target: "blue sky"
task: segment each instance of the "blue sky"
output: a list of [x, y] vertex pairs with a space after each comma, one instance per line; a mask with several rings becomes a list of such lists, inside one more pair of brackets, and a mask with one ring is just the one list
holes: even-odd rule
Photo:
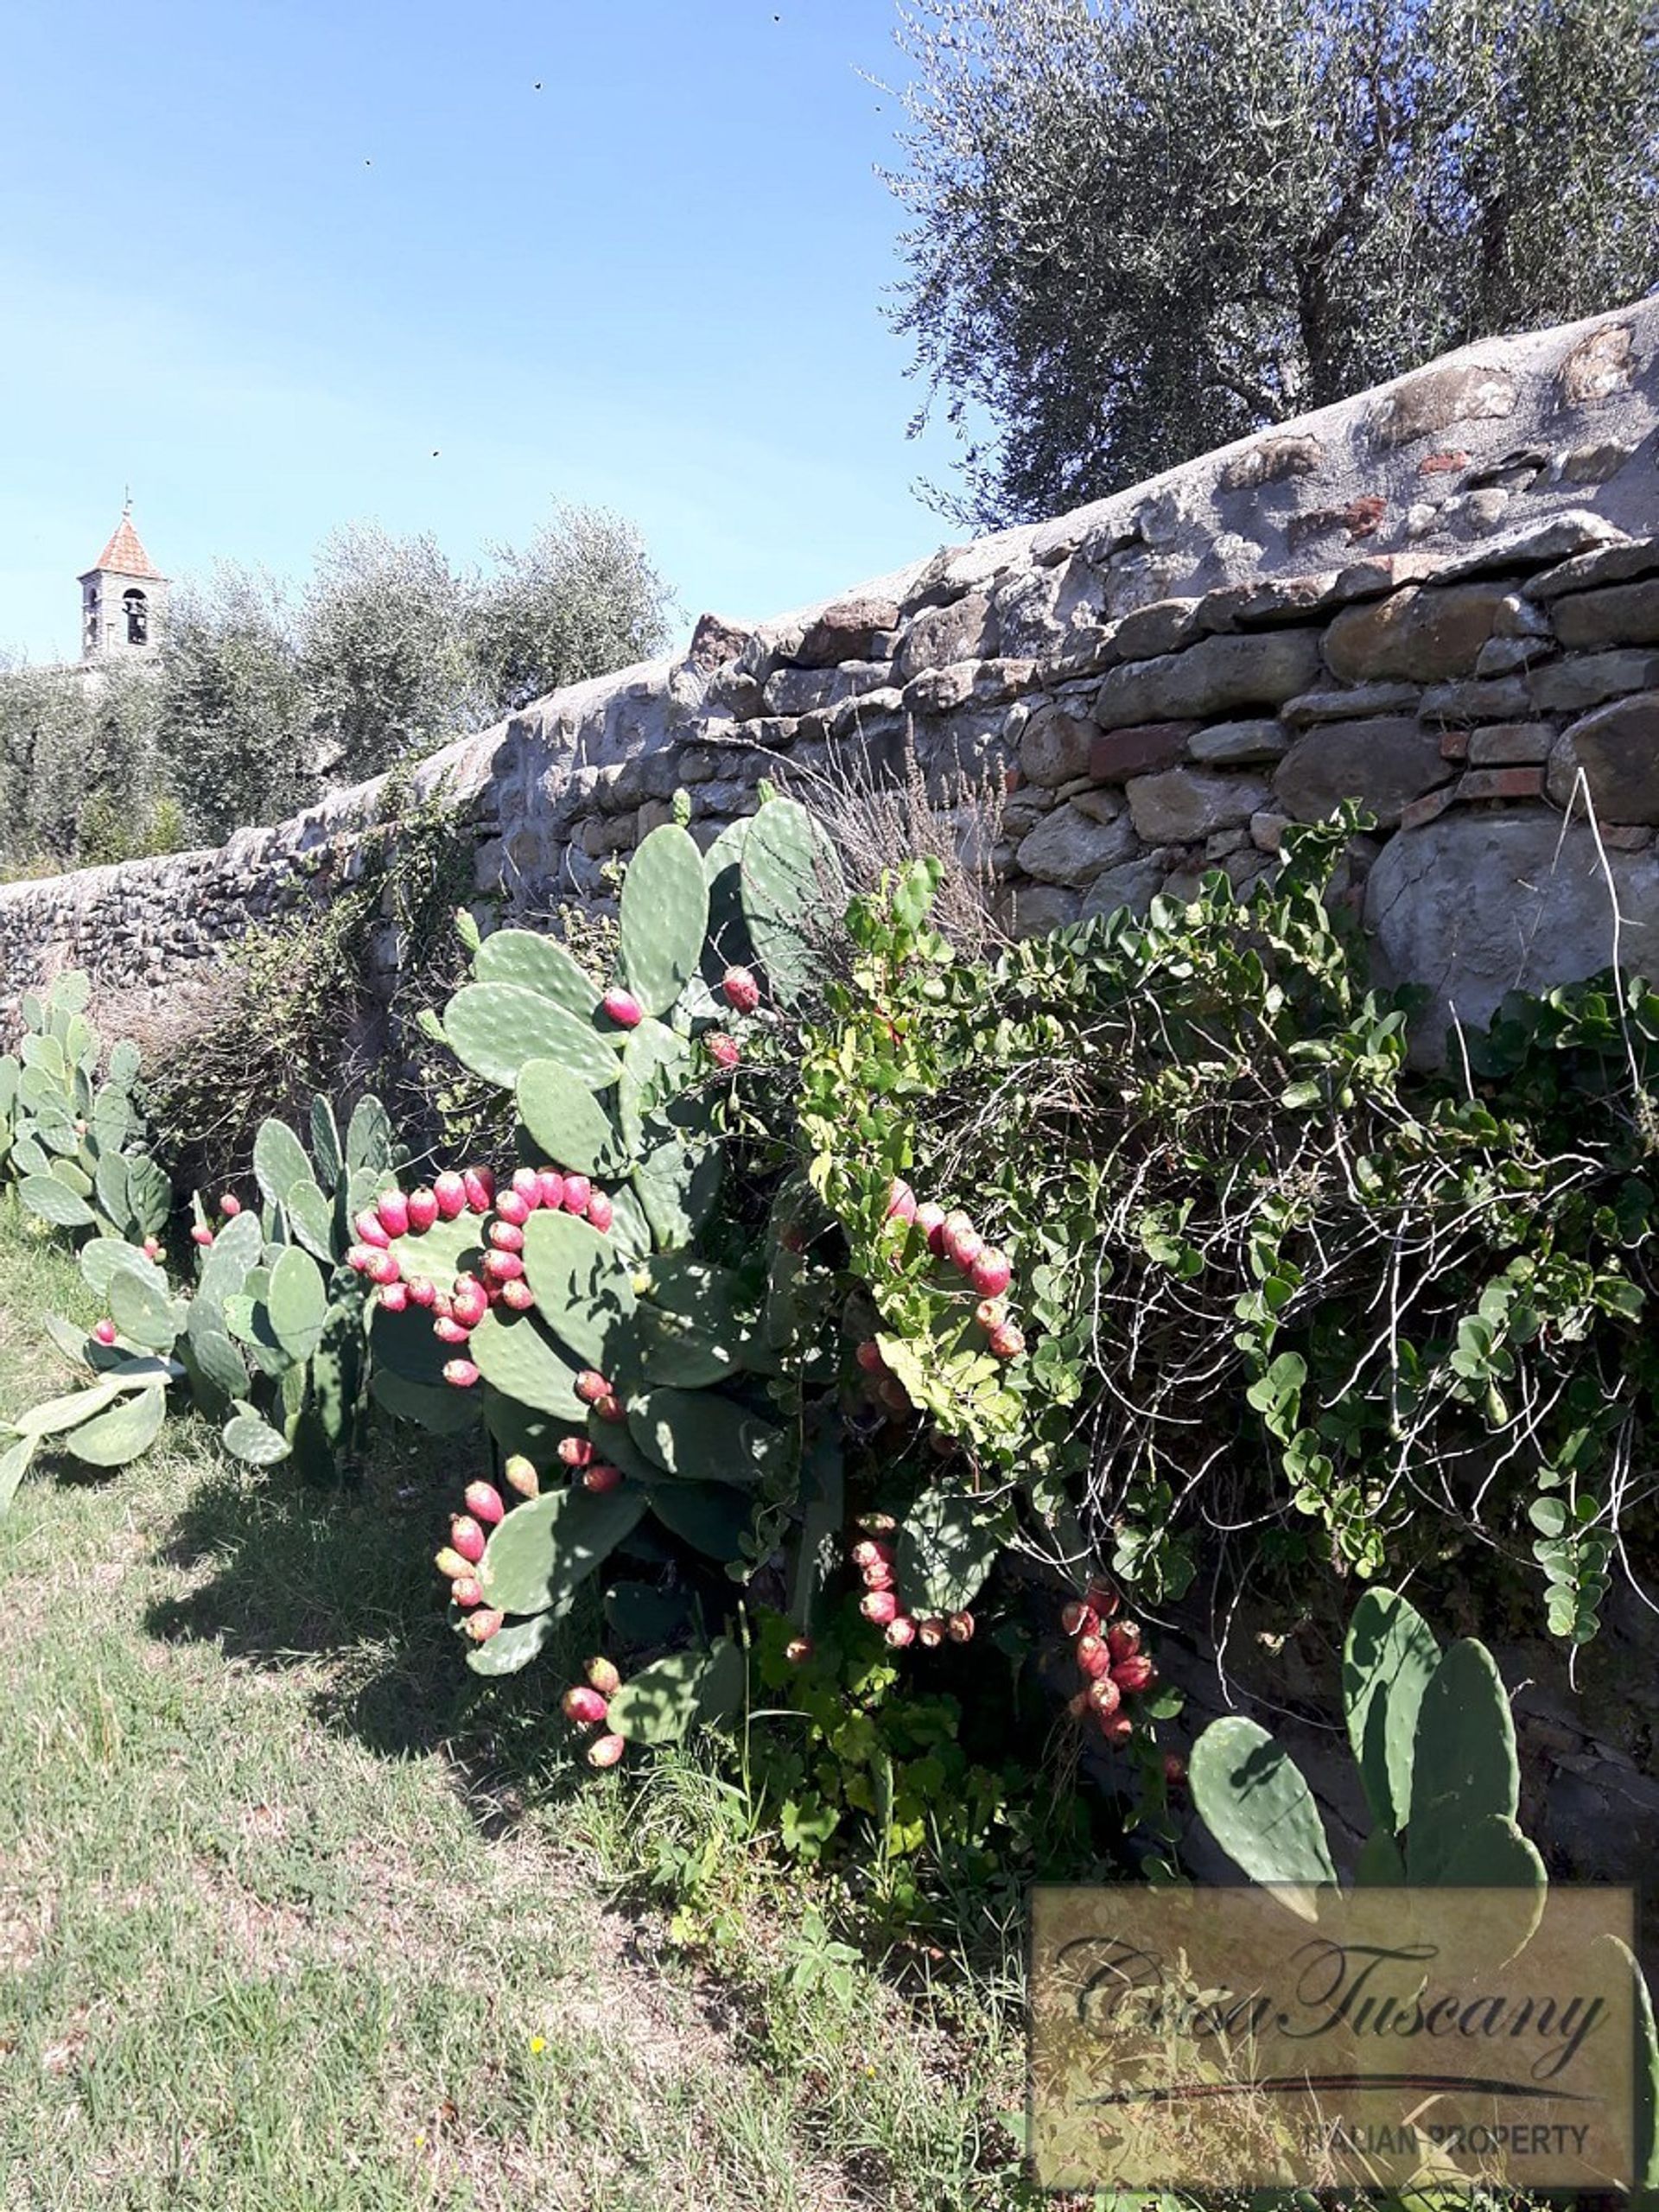
[[905, 438], [919, 392], [880, 311], [902, 213], [873, 172], [891, 157], [897, 103], [859, 78], [901, 72], [890, 0], [168, 0], [124, 10], [9, 0], [0, 100], [0, 647], [50, 660], [77, 651], [76, 573], [96, 557], [131, 481], [137, 522], [158, 566], [177, 576], [226, 556], [299, 575], [326, 531], [353, 518], [435, 532], [455, 560], [529, 536], [556, 496], [611, 505], [637, 521], [686, 609], [760, 618], [929, 552], [950, 532], [911, 490], [918, 474], [949, 474], [949, 437]]

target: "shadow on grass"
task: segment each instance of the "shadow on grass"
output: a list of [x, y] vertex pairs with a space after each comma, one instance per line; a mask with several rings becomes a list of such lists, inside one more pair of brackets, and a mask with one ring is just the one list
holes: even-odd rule
[[[316, 1719], [387, 1759], [442, 1756], [480, 1827], [498, 1834], [514, 1824], [531, 1790], [543, 1806], [563, 1788], [550, 1761], [550, 1709], [567, 1678], [552, 1651], [520, 1676], [483, 1681], [465, 1667], [466, 1647], [451, 1629], [433, 1559], [465, 1483], [487, 1467], [461, 1464], [454, 1446], [401, 1439], [381, 1444], [362, 1479], [334, 1490], [309, 1487], [282, 1465], [264, 1473], [227, 1468], [198, 1485], [157, 1548], [156, 1560], [192, 1582], [184, 1594], [154, 1603], [143, 1617], [146, 1631], [164, 1643], [213, 1644], [228, 1660], [263, 1671], [302, 1675]], [[574, 1621], [571, 1636], [593, 1635], [594, 1622]]]

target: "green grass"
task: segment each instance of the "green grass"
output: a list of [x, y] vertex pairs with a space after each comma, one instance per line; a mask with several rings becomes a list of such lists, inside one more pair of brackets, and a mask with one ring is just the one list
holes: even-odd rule
[[[23, 1486], [0, 1541], [0, 2212], [210, 2207], [216, 2212], [402, 2212], [404, 2208], [660, 2208], [1003, 2207], [1025, 2202], [996, 2115], [1020, 2099], [1014, 2006], [932, 1995], [836, 1948], [801, 1885], [771, 1866], [726, 1785], [694, 1755], [598, 1778], [571, 1764], [560, 1726], [543, 1721], [553, 1677], [487, 1689], [467, 1675], [441, 1614], [429, 1559], [457, 1474], [452, 1459], [387, 1448], [360, 1488], [332, 1497], [226, 1462], [209, 1430], [181, 1419], [135, 1467], [93, 1480], [48, 1461]], [[36, 1320], [45, 1307], [92, 1318], [70, 1257], [0, 1209], [0, 1416], [48, 1395], [64, 1377]], [[696, 1901], [677, 1912], [650, 1897], [694, 1868]]]

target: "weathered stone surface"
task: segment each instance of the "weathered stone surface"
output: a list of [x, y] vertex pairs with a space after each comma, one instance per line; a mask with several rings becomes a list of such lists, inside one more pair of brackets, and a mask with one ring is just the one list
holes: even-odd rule
[[894, 663], [895, 674], [905, 683], [925, 670], [968, 659], [990, 658], [997, 650], [995, 621], [988, 594], [973, 591], [947, 605], [925, 610], [912, 617], [904, 632]]
[[1185, 644], [1196, 633], [1198, 600], [1179, 598], [1154, 602], [1127, 615], [1115, 626], [1112, 641], [1121, 659], [1134, 662], [1167, 653]]
[[1209, 632], [1222, 632], [1303, 621], [1341, 602], [1338, 571], [1331, 570], [1308, 575], [1240, 583], [1211, 591], [1198, 603], [1198, 627]]
[[1455, 789], [1459, 802], [1502, 801], [1523, 801], [1540, 798], [1543, 792], [1545, 772], [1541, 766], [1514, 766], [1474, 769], [1461, 777]]
[[1195, 722], [1183, 721], [1132, 726], [1104, 733], [1096, 730], [1089, 753], [1089, 772], [1096, 782], [1122, 784], [1133, 775], [1154, 772], [1175, 765], [1184, 757], [1188, 741], [1198, 727]]
[[1553, 725], [1541, 722], [1500, 723], [1472, 731], [1467, 735], [1466, 757], [1471, 768], [1541, 763], [1548, 760], [1557, 734]]
[[1319, 634], [1304, 630], [1281, 630], [1236, 635], [1208, 635], [1179, 653], [1108, 671], [1096, 699], [1095, 717], [1108, 728], [1220, 714], [1238, 708], [1272, 706], [1311, 687], [1319, 670]]
[[1580, 713], [1613, 697], [1659, 686], [1659, 653], [1630, 649], [1554, 661], [1529, 673], [1526, 682], [1535, 707], [1544, 713]]
[[[1446, 1027], [1454, 1010], [1465, 1027], [1483, 1027], [1511, 988], [1540, 990], [1586, 977], [1608, 964], [1612, 956], [1614, 912], [1590, 829], [1541, 806], [1508, 813], [1471, 813], [1461, 810], [1386, 845], [1369, 879], [1365, 912], [1384, 979], [1421, 982], [1432, 994], [1429, 1006], [1416, 1026], [1418, 1058], [1436, 1065], [1446, 1056]], [[1610, 855], [1610, 868], [1623, 916], [1622, 957], [1633, 972], [1659, 973], [1659, 865], [1651, 855]]]
[[1537, 570], [1592, 551], [1628, 542], [1628, 533], [1591, 509], [1577, 508], [1522, 523], [1483, 543], [1478, 550], [1445, 563], [1437, 572], [1437, 581], [1444, 583]]
[[1531, 713], [1535, 701], [1526, 676], [1512, 676], [1493, 678], [1450, 682], [1430, 686], [1423, 695], [1419, 711], [1424, 721], [1440, 725], [1524, 719]]
[[734, 662], [748, 643], [752, 632], [708, 612], [698, 617], [685, 657], [686, 666], [699, 673], [710, 673], [723, 664]]
[[1012, 885], [1005, 897], [1004, 909], [1012, 934], [1021, 938], [1042, 935], [1078, 918], [1080, 901], [1077, 890], [1046, 883], [1034, 882]]
[[1510, 416], [1516, 405], [1516, 382], [1512, 374], [1499, 366], [1448, 363], [1409, 376], [1385, 395], [1370, 416], [1370, 433], [1378, 445], [1389, 450], [1444, 431], [1454, 423], [1493, 419]]
[[1659, 824], [1659, 691], [1649, 691], [1619, 699], [1597, 708], [1563, 730], [1549, 756], [1548, 795], [1556, 804], [1566, 807], [1573, 798], [1581, 772], [1597, 817], [1630, 823]]
[[1304, 727], [1323, 722], [1416, 711], [1421, 697], [1421, 686], [1408, 682], [1365, 683], [1339, 690], [1323, 690], [1304, 694], [1286, 702], [1281, 708], [1279, 719], [1291, 727]]
[[1549, 656], [1554, 650], [1553, 641], [1546, 638], [1522, 636], [1516, 637], [1496, 635], [1482, 648], [1476, 663], [1475, 674], [1478, 678], [1495, 677], [1516, 673]]
[[1254, 779], [1188, 769], [1174, 770], [1135, 779], [1126, 787], [1135, 831], [1148, 844], [1194, 842], [1229, 826], [1247, 827], [1252, 815], [1266, 807], [1269, 795], [1266, 785]]
[[1641, 581], [1570, 594], [1556, 600], [1553, 609], [1555, 633], [1562, 645], [1570, 649], [1659, 643], [1659, 579], [1658, 575]]
[[787, 718], [833, 709], [847, 699], [890, 685], [892, 673], [887, 663], [850, 662], [818, 667], [782, 666], [767, 678], [762, 690], [766, 714]]
[[1090, 748], [1099, 734], [1092, 721], [1068, 712], [1057, 703], [1038, 708], [1027, 723], [1021, 736], [1020, 758], [1022, 772], [1034, 784], [1055, 787], [1090, 772]]
[[1438, 735], [1404, 718], [1325, 724], [1296, 741], [1274, 778], [1274, 796], [1279, 808], [1301, 822], [1319, 819], [1344, 799], [1359, 799], [1384, 828], [1396, 825], [1404, 805], [1447, 779], [1452, 771], [1440, 754]]
[[1387, 501], [1374, 494], [1359, 496], [1346, 504], [1306, 510], [1292, 515], [1286, 524], [1286, 543], [1293, 554], [1318, 540], [1340, 537], [1351, 545], [1377, 535], [1388, 512]]
[[1424, 586], [1406, 588], [1375, 604], [1350, 607], [1337, 615], [1325, 635], [1325, 658], [1332, 673], [1347, 683], [1408, 678], [1421, 683], [1471, 673], [1481, 649], [1491, 636], [1504, 590], [1495, 583], [1478, 582], [1440, 588]]
[[1614, 322], [1590, 333], [1567, 353], [1557, 377], [1561, 405], [1571, 408], [1594, 404], [1629, 388], [1635, 366], [1631, 328], [1628, 323]]
[[1102, 871], [1127, 859], [1135, 848], [1135, 830], [1127, 815], [1101, 823], [1070, 804], [1058, 806], [1020, 842], [1017, 855], [1019, 868], [1038, 881], [1077, 887], [1090, 881]]
[[1253, 719], [1212, 725], [1198, 732], [1188, 743], [1189, 757], [1211, 766], [1238, 766], [1273, 763], [1284, 756], [1291, 740], [1282, 722], [1271, 719]]
[[1635, 443], [1611, 440], [1571, 448], [1560, 455], [1554, 468], [1560, 480], [1569, 483], [1599, 483], [1611, 480], [1635, 454]]
[[1325, 449], [1320, 439], [1306, 434], [1269, 435], [1258, 439], [1223, 466], [1217, 478], [1217, 489], [1224, 493], [1253, 488], [1317, 473], [1325, 458]]
[[1629, 582], [1659, 573], [1659, 537], [1645, 537], [1620, 543], [1568, 560], [1526, 582], [1520, 588], [1525, 599], [1547, 604], [1571, 593]]
[[1084, 893], [1079, 911], [1079, 919], [1126, 909], [1142, 918], [1162, 884], [1165, 870], [1162, 861], [1148, 856], [1125, 862], [1100, 874]]

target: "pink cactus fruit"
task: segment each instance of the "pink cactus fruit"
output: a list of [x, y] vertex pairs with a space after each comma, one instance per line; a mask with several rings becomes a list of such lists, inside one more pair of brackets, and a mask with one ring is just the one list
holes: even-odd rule
[[906, 1180], [896, 1178], [890, 1183], [886, 1207], [886, 1217], [908, 1224], [914, 1220], [918, 1209], [918, 1203], [912, 1188]]
[[520, 1313], [530, 1311], [535, 1305], [534, 1294], [528, 1282], [520, 1278], [505, 1282], [500, 1287], [501, 1301], [511, 1312]]
[[406, 1311], [409, 1301], [409, 1288], [400, 1281], [392, 1281], [380, 1287], [379, 1298], [383, 1308], [390, 1313], [397, 1314]]
[[1129, 1694], [1144, 1693], [1155, 1687], [1158, 1678], [1154, 1662], [1145, 1653], [1137, 1653], [1112, 1666], [1111, 1676], [1121, 1690]]
[[593, 1187], [590, 1179], [580, 1173], [566, 1174], [563, 1180], [563, 1207], [567, 1213], [580, 1216], [586, 1212], [593, 1193]]
[[374, 1249], [363, 1271], [372, 1282], [383, 1286], [400, 1281], [401, 1269], [397, 1257], [389, 1249]]
[[376, 1210], [379, 1222], [391, 1238], [402, 1237], [409, 1233], [411, 1224], [408, 1198], [399, 1188], [380, 1193], [376, 1201]]
[[601, 1770], [615, 1766], [622, 1758], [626, 1749], [626, 1739], [619, 1734], [610, 1733], [597, 1739], [588, 1747], [586, 1756], [590, 1765]]
[[464, 1493], [464, 1503], [469, 1514], [480, 1523], [488, 1526], [498, 1524], [504, 1517], [506, 1507], [499, 1491], [492, 1484], [478, 1479], [467, 1486]]
[[885, 1376], [888, 1371], [887, 1361], [876, 1339], [866, 1339], [859, 1344], [855, 1355], [858, 1366], [867, 1374], [876, 1376]]
[[607, 1017], [620, 1027], [631, 1029], [638, 1026], [644, 1017], [644, 1009], [639, 1001], [630, 992], [620, 987], [613, 987], [605, 994], [601, 1004]]
[[1026, 1349], [1026, 1341], [1022, 1332], [1013, 1323], [1005, 1319], [988, 1332], [987, 1342], [988, 1350], [997, 1357], [1010, 1360], [1021, 1356]]
[[462, 1357], [446, 1362], [442, 1370], [443, 1382], [454, 1387], [470, 1388], [476, 1384], [480, 1378], [480, 1370], [473, 1361]]
[[617, 1489], [624, 1479], [621, 1471], [613, 1465], [596, 1461], [582, 1471], [580, 1478], [583, 1489], [594, 1495], [605, 1495]]
[[533, 1465], [524, 1454], [515, 1454], [509, 1457], [503, 1466], [503, 1479], [518, 1496], [532, 1499], [539, 1494], [539, 1478]]
[[494, 1179], [493, 1173], [487, 1166], [474, 1166], [462, 1170], [462, 1180], [467, 1208], [475, 1213], [481, 1214], [490, 1211], [494, 1201]]
[[445, 1545], [435, 1555], [435, 1564], [439, 1573], [453, 1580], [471, 1576], [475, 1562], [468, 1560], [450, 1546]]
[[741, 1014], [753, 1014], [758, 1007], [760, 995], [758, 981], [750, 970], [741, 966], [728, 967], [722, 978], [721, 989], [728, 1003]]
[[417, 1307], [429, 1310], [435, 1304], [437, 1293], [435, 1285], [429, 1277], [417, 1275], [409, 1280], [406, 1286], [409, 1302]]
[[1141, 1630], [1139, 1624], [1132, 1620], [1115, 1621], [1108, 1630], [1106, 1640], [1114, 1664], [1121, 1663], [1140, 1652], [1141, 1646]]
[[534, 1200], [517, 1188], [499, 1193], [496, 1201], [497, 1219], [488, 1232], [491, 1242], [496, 1241], [499, 1230], [505, 1227], [512, 1229], [521, 1236], [523, 1225], [527, 1220], [531, 1211], [540, 1205], [539, 1179], [532, 1176], [537, 1189]]
[[558, 1211], [563, 1206], [564, 1178], [560, 1172], [552, 1168], [543, 1168], [538, 1173], [541, 1207], [548, 1211]]
[[504, 1624], [505, 1615], [499, 1609], [480, 1609], [470, 1613], [462, 1626], [464, 1632], [476, 1643], [482, 1644], [498, 1634]]
[[471, 1332], [465, 1325], [450, 1315], [440, 1315], [433, 1324], [434, 1333], [441, 1342], [454, 1346], [464, 1345], [468, 1340]]
[[439, 1217], [446, 1221], [456, 1219], [467, 1208], [467, 1190], [463, 1178], [459, 1173], [452, 1170], [442, 1173], [435, 1179], [432, 1187]]
[[567, 1690], [562, 1700], [562, 1709], [566, 1718], [575, 1726], [585, 1728], [597, 1726], [603, 1722], [607, 1714], [607, 1700], [595, 1690], [584, 1685], [577, 1685]]
[[886, 1628], [896, 1617], [899, 1610], [897, 1598], [891, 1589], [868, 1590], [860, 1602], [860, 1610], [865, 1618], [878, 1626]]
[[947, 1624], [944, 1617], [928, 1617], [917, 1624], [917, 1639], [925, 1649], [936, 1649], [941, 1647], [947, 1637]]
[[355, 1215], [352, 1224], [354, 1235], [360, 1243], [382, 1249], [387, 1249], [391, 1240], [375, 1208], [366, 1206]]
[[492, 1248], [485, 1253], [481, 1264], [481, 1272], [486, 1283], [499, 1286], [522, 1277], [524, 1271], [523, 1258], [515, 1251]]
[[219, 1209], [222, 1216], [228, 1219], [236, 1217], [242, 1211], [242, 1202], [233, 1192], [226, 1192], [219, 1198]]
[[1100, 1626], [1099, 1616], [1095, 1607], [1086, 1601], [1073, 1600], [1064, 1608], [1061, 1616], [1061, 1625], [1065, 1634], [1071, 1637], [1084, 1635], [1097, 1636]]
[[952, 1642], [963, 1644], [972, 1641], [976, 1628], [975, 1618], [970, 1611], [961, 1611], [950, 1614], [947, 1618], [947, 1633]]
[[142, 1248], [146, 1257], [154, 1262], [160, 1258], [162, 1251], [161, 1243], [153, 1235], [145, 1237]]
[[515, 1198], [522, 1199], [529, 1211], [537, 1210], [542, 1205], [541, 1170], [527, 1166], [515, 1170], [512, 1180], [512, 1190]]
[[611, 1386], [607, 1378], [596, 1370], [590, 1369], [578, 1374], [575, 1385], [575, 1395], [584, 1402], [594, 1407], [611, 1393]]
[[593, 1410], [597, 1418], [608, 1423], [620, 1424], [626, 1420], [625, 1403], [618, 1395], [612, 1393], [601, 1398], [595, 1404]]
[[621, 1688], [621, 1677], [613, 1662], [602, 1656], [596, 1656], [588, 1662], [584, 1672], [587, 1681], [597, 1693], [607, 1700]]
[[1091, 1681], [1087, 1694], [1091, 1708], [1103, 1719], [1117, 1711], [1121, 1702], [1122, 1691], [1109, 1674]]
[[587, 1209], [587, 1217], [590, 1224], [600, 1233], [607, 1233], [612, 1227], [613, 1217], [613, 1206], [612, 1199], [605, 1192], [595, 1190], [589, 1198]]
[[486, 1541], [485, 1530], [469, 1513], [453, 1516], [450, 1526], [450, 1546], [465, 1559], [475, 1565], [482, 1558]]
[[907, 1648], [918, 1637], [917, 1623], [908, 1615], [899, 1614], [886, 1624], [884, 1633], [887, 1643], [892, 1647], [897, 1649]]
[[213, 1233], [210, 1228], [199, 1224], [191, 1229], [190, 1233], [191, 1240], [199, 1246], [206, 1249], [213, 1243]]
[[456, 1578], [452, 1583], [450, 1594], [453, 1602], [461, 1608], [470, 1609], [482, 1604], [483, 1593], [481, 1584], [473, 1576], [467, 1575]]
[[1092, 1634], [1085, 1634], [1078, 1639], [1076, 1648], [1077, 1662], [1082, 1673], [1090, 1679], [1097, 1679], [1106, 1675], [1111, 1665], [1110, 1656], [1106, 1645], [1101, 1638]]
[[972, 1263], [969, 1270], [970, 1284], [984, 1299], [1000, 1298], [1008, 1289], [1012, 1278], [1012, 1268], [1007, 1256], [997, 1249], [986, 1247]]
[[423, 1185], [408, 1193], [407, 1206], [410, 1229], [413, 1233], [423, 1234], [430, 1230], [438, 1217], [438, 1202], [435, 1192], [430, 1187]]
[[561, 1440], [557, 1448], [557, 1456], [563, 1464], [575, 1471], [590, 1465], [595, 1457], [595, 1448], [590, 1440], [579, 1436], [569, 1436]]
[[112, 1318], [100, 1318], [93, 1325], [92, 1334], [99, 1344], [107, 1347], [115, 1344], [118, 1332]]
[[933, 1201], [926, 1201], [918, 1205], [913, 1219], [913, 1226], [924, 1237], [930, 1251], [937, 1255], [943, 1254], [944, 1225], [947, 1217], [944, 1209]]
[[723, 1071], [729, 1071], [736, 1068], [741, 1058], [741, 1048], [737, 1039], [722, 1031], [714, 1031], [706, 1034], [703, 1040], [705, 1049], [709, 1057]]

